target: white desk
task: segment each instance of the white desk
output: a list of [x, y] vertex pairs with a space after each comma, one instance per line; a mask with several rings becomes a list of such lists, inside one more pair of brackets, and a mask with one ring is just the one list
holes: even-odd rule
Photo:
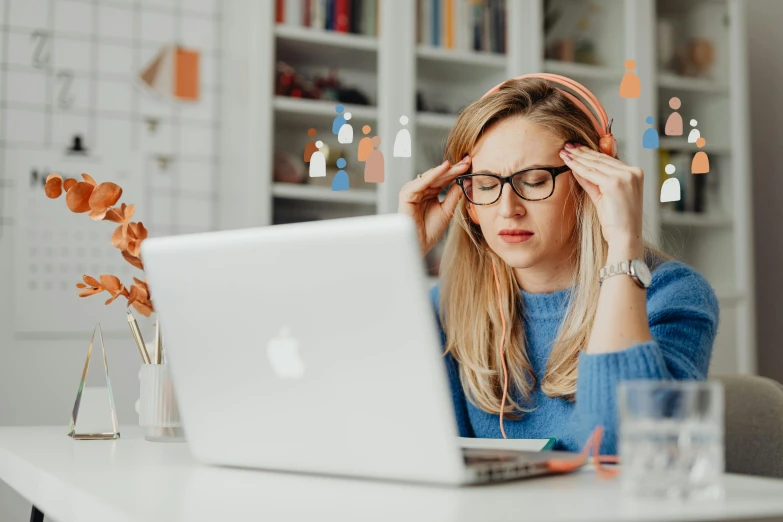
[[783, 481], [730, 475], [726, 477], [727, 499], [719, 503], [700, 503], [638, 502], [623, 500], [616, 480], [600, 480], [589, 469], [573, 475], [532, 479], [491, 486], [455, 488], [308, 476], [202, 466], [191, 460], [187, 445], [145, 442], [138, 427], [123, 427], [121, 439], [113, 441], [75, 441], [67, 437], [65, 426], [49, 427], [0, 427], [0, 478], [44, 512], [47, 521], [72, 522], [210, 521], [215, 522], [247, 520], [320, 522], [327, 521], [395, 522], [430, 521], [588, 521], [603, 522], [625, 520], [661, 521], [682, 520], [783, 520]]

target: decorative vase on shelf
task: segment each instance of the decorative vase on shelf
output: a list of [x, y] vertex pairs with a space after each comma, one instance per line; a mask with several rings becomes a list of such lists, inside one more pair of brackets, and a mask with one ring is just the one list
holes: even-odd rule
[[[79, 440], [108, 440], [120, 438], [114, 401], [109, 376], [107, 359], [100, 324], [97, 324], [93, 332], [70, 419], [68, 437]], [[99, 358], [102, 363], [102, 372], [99, 366], [90, 373], [90, 368], [97, 332], [101, 350]]]

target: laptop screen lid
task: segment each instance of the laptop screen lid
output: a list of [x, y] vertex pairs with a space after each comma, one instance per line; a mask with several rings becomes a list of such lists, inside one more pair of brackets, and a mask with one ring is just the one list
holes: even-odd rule
[[141, 247], [152, 300], [158, 313], [187, 439], [195, 456], [206, 463], [270, 469], [450, 483], [463, 483], [465, 473], [445, 368], [413, 221], [400, 213], [147, 239]]

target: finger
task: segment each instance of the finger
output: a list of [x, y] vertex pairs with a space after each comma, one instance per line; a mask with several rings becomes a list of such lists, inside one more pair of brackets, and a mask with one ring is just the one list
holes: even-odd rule
[[612, 176], [624, 176], [628, 174], [628, 169], [621, 163], [622, 168], [618, 168], [617, 166], [610, 164], [587, 154], [578, 152], [577, 153], [571, 152], [577, 149], [566, 149], [571, 157], [579, 164], [583, 165], [588, 168], [591, 168], [599, 172]]
[[561, 156], [566, 163], [566, 165], [570, 167], [573, 173], [579, 174], [591, 182], [599, 186], [603, 183], [606, 183], [610, 176], [603, 172], [589, 165], [584, 164], [580, 159], [574, 156], [569, 157], [561, 152]]
[[573, 171], [572, 170], [573, 177], [585, 191], [591, 199], [595, 202], [600, 195], [600, 191], [597, 185], [592, 183], [582, 176]]
[[455, 211], [457, 205], [459, 201], [464, 195], [460, 186], [455, 184], [454, 184], [447, 193], [441, 205], [441, 207], [448, 219], [451, 219]]
[[452, 165], [448, 168], [438, 172], [434, 172], [428, 175], [423, 175], [418, 181], [423, 181], [426, 187], [432, 187], [440, 190], [455, 180], [457, 176], [466, 173], [470, 165], [470, 159], [467, 159], [464, 163], [462, 162]]
[[574, 148], [566, 148], [567, 151], [573, 156], [589, 158], [620, 169], [627, 168], [626, 164], [618, 159], [612, 157], [608, 155], [577, 143]]

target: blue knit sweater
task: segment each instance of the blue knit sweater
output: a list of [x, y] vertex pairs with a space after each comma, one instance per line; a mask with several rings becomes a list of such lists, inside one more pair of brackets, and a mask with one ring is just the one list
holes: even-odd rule
[[[555, 449], [579, 451], [596, 425], [602, 425], [605, 429], [600, 453], [617, 454], [617, 413], [615, 391], [618, 381], [638, 379], [706, 379], [713, 344], [719, 320], [719, 306], [713, 289], [704, 277], [688, 266], [678, 261], [665, 261], [653, 269], [652, 284], [647, 290], [647, 314], [653, 340], [632, 346], [619, 352], [595, 354], [581, 353], [579, 357], [577, 385], [575, 401], [547, 397], [537, 384], [526, 407], [536, 409], [529, 413], [523, 413], [519, 420], [504, 420], [504, 427], [508, 438], [557, 438]], [[543, 377], [552, 345], [564, 316], [571, 288], [551, 293], [531, 293], [521, 290], [524, 326], [529, 359], [540, 384]], [[466, 399], [460, 381], [457, 361], [449, 353], [445, 357], [459, 432], [462, 437], [502, 438], [498, 415], [486, 413]], [[432, 289], [430, 294], [437, 317], [439, 309], [440, 284]], [[444, 349], [446, 339], [439, 317], [437, 322]], [[522, 398], [518, 394], [515, 398], [521, 404]], [[516, 393], [511, 385], [509, 393]]]

